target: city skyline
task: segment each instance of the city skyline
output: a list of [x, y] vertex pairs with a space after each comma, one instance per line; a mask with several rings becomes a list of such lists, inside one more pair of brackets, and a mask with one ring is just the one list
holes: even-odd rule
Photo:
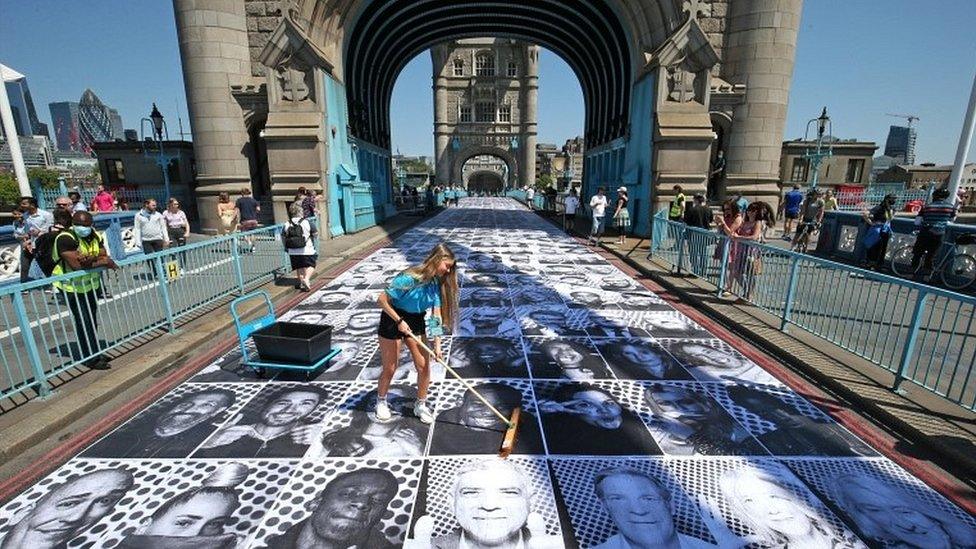
[[[952, 163], [973, 75], [976, 39], [965, 25], [976, 17], [976, 3], [952, 0], [939, 10], [913, 10], [910, 0], [895, 0], [883, 11], [868, 5], [825, 0], [804, 3], [784, 141], [803, 137], [807, 121], [827, 105], [838, 138], [870, 140], [883, 145], [889, 126], [905, 122], [885, 113], [918, 114], [917, 162]], [[177, 138], [177, 117], [182, 118], [184, 129], [190, 131], [171, 2], [134, 5], [118, 0], [107, 0], [96, 5], [68, 5], [52, 0], [26, 3], [0, 0], [6, 17], [0, 23], [0, 33], [9, 38], [0, 43], [0, 61], [29, 77], [36, 105], [75, 100], [87, 87], [96, 90], [105, 103], [117, 108], [129, 128], [139, 129], [136, 121], [147, 116], [153, 102], [158, 103], [170, 126], [171, 137]], [[412, 155], [433, 154], [429, 55], [425, 51], [408, 63], [398, 79], [393, 97], [393, 147]], [[540, 61], [539, 142], [560, 142], [582, 133], [583, 105], [579, 83], [567, 64], [549, 50], [544, 50]], [[904, 23], [905, 13], [912, 13], [913, 37], [886, 31]], [[115, 25], [100, 25], [99, 41], [86, 40], [85, 29], [103, 22], [110, 14]], [[52, 127], [47, 108], [41, 108], [40, 120]], [[933, 65], [930, 52], [938, 52], [940, 63]], [[41, 35], [50, 37], [43, 42], [35, 39]], [[971, 160], [976, 154], [976, 147], [968, 153]]]

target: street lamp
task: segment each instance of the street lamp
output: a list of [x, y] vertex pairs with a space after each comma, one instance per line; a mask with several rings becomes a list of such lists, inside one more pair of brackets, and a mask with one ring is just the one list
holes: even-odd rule
[[[179, 154], [165, 154], [163, 142], [168, 139], [168, 130], [163, 116], [158, 109], [155, 103], [153, 103], [152, 110], [148, 118], [143, 118], [140, 125], [144, 146], [144, 157], [148, 158], [154, 156], [155, 163], [161, 167], [163, 177], [165, 197], [163, 199], [164, 204], [171, 196], [171, 188], [168, 170], [168, 166], [173, 159], [179, 158]], [[149, 146], [145, 146], [147, 142], [155, 141], [156, 149], [155, 154], [152, 154]], [[147, 140], [145, 131], [147, 127], [150, 129], [150, 135]]]
[[825, 151], [823, 147], [825, 135], [832, 136], [832, 123], [830, 118], [827, 114], [826, 106], [824, 107], [820, 116], [808, 122], [804, 138], [804, 141], [809, 141], [809, 137], [811, 126], [815, 124], [817, 133], [816, 150], [812, 152], [809, 148], [805, 151], [804, 157], [808, 160], [812, 170], [811, 188], [816, 189], [819, 178], [819, 169], [822, 162], [826, 159], [832, 157], [832, 144], [829, 144]]
[[155, 135], [157, 141], [162, 141], [162, 136], [164, 125], [164, 117], [159, 111], [155, 103], [152, 106], [152, 111], [150, 114], [150, 119], [153, 125]]

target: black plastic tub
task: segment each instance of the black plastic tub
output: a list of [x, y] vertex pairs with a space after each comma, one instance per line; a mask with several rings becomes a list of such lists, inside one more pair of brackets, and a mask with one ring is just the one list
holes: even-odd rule
[[261, 361], [298, 365], [313, 365], [329, 353], [331, 349], [332, 326], [287, 322], [276, 322], [251, 334]]

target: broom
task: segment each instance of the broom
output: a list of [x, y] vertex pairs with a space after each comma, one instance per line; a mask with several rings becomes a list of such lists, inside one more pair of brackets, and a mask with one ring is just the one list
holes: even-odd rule
[[499, 451], [499, 456], [506, 459], [513, 451], [516, 443], [520, 418], [520, 407], [515, 407], [510, 418], [506, 418], [501, 412], [479, 393], [468, 381], [464, 379], [452, 368], [444, 361], [436, 357], [435, 353], [416, 335], [411, 333], [410, 337], [415, 341], [435, 360], [440, 364], [457, 379], [461, 382], [507, 426]]

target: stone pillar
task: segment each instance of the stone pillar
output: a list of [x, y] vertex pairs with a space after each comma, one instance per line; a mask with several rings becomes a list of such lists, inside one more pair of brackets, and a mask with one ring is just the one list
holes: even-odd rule
[[751, 200], [760, 199], [777, 205], [780, 158], [802, 6], [802, 0], [738, 0], [729, 4], [728, 29], [725, 44], [722, 77], [731, 84], [745, 84], [745, 99], [735, 109], [728, 139], [726, 181], [726, 195], [741, 193]]
[[435, 145], [435, 183], [442, 185], [449, 185], [456, 182], [451, 182], [451, 166], [450, 129], [447, 110], [448, 102], [447, 80], [441, 72], [435, 72], [434, 81], [434, 123]]
[[522, 152], [519, 170], [519, 181], [521, 185], [535, 186], [536, 161], [538, 78], [539, 74], [538, 66], [540, 47], [533, 45], [526, 48], [526, 76], [524, 80], [526, 89], [522, 96], [525, 102], [520, 119], [523, 139], [521, 144]]
[[211, 0], [207, 2], [192, 0], [173, 0], [190, 119], [192, 128], [197, 176], [197, 197], [200, 221], [203, 229], [216, 229], [220, 226], [216, 214], [217, 195], [223, 191], [238, 195], [242, 187], [250, 186], [249, 162], [244, 152], [249, 140], [241, 107], [231, 95], [231, 85], [241, 85], [250, 78], [251, 66], [243, 0]]

